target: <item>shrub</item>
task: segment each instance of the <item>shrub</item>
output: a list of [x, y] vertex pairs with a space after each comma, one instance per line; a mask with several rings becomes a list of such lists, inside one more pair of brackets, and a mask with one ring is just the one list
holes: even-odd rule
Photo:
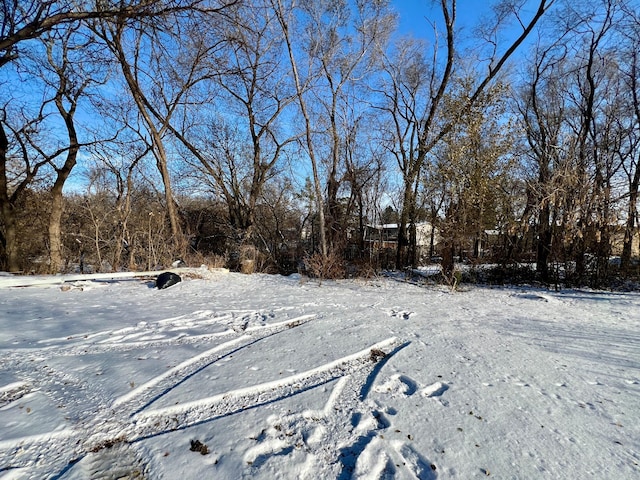
[[305, 259], [304, 263], [307, 274], [312, 277], [323, 279], [334, 279], [345, 278], [346, 271], [345, 268], [344, 261], [340, 255], [332, 251], [325, 257], [319, 253], [315, 253]]

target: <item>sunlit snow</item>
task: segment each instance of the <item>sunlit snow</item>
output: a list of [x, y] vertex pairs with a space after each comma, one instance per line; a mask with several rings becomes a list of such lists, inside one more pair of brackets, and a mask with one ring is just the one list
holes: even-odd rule
[[151, 278], [69, 277], [32, 278], [32, 286], [16, 287], [14, 277], [0, 276], [0, 479], [104, 479], [127, 478], [164, 479], [463, 479], [480, 478], [521, 479], [640, 479], [640, 294], [570, 290], [554, 291], [517, 287], [506, 288], [421, 286], [390, 278], [317, 283], [299, 276], [244, 275], [200, 270], [167, 290], [157, 290]]

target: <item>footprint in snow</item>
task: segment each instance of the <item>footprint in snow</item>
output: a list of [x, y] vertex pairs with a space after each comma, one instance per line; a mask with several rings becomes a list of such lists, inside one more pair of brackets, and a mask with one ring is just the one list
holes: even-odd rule
[[375, 437], [370, 440], [361, 453], [357, 457], [350, 480], [358, 480], [379, 479], [386, 478], [396, 473], [393, 465], [386, 450], [386, 446], [379, 437]]
[[389, 393], [393, 396], [409, 396], [414, 394], [418, 388], [418, 383], [406, 375], [396, 374], [390, 377], [383, 383], [374, 387], [374, 391], [381, 393]]
[[403, 459], [402, 464], [417, 478], [424, 480], [431, 480], [437, 478], [436, 470], [436, 466], [410, 445], [403, 442], [395, 442], [395, 448], [402, 458]]
[[449, 386], [445, 383], [441, 382], [437, 382], [426, 387], [421, 390], [421, 394], [425, 397], [431, 398], [435, 397], [439, 397], [443, 395], [445, 391], [449, 390]]

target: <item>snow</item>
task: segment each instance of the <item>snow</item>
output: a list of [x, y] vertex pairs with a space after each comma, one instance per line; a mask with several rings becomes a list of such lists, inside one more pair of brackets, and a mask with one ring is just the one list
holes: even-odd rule
[[190, 275], [182, 269], [184, 281], [163, 291], [154, 288], [153, 278], [93, 276], [39, 278], [0, 276], [0, 479], [214, 478], [219, 479], [378, 479], [565, 478], [640, 479], [640, 294], [569, 290], [557, 292], [540, 289], [465, 287], [457, 291], [437, 286], [420, 286], [389, 278], [318, 283], [298, 276], [247, 275], [199, 270]]

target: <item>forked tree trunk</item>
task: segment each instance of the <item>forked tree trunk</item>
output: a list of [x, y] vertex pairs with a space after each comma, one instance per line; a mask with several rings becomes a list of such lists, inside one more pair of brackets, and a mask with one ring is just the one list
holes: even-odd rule
[[[69, 141], [69, 147], [65, 161], [61, 168], [56, 168], [56, 178], [50, 190], [50, 214], [48, 227], [50, 259], [49, 271], [53, 274], [60, 272], [63, 264], [62, 250], [63, 246], [61, 228], [63, 209], [63, 191], [64, 185], [76, 164], [80, 146], [74, 120], [78, 98], [82, 93], [85, 85], [81, 86], [72, 99], [69, 94], [70, 90], [69, 80], [66, 76], [67, 59], [65, 54], [63, 58], [65, 68], [58, 68], [59, 84], [55, 99], [56, 108], [64, 121]], [[48, 58], [51, 65], [55, 66], [50, 43], [47, 47]], [[70, 99], [70, 104], [67, 109], [63, 101], [63, 97]]]
[[63, 189], [66, 181], [76, 163], [77, 155], [79, 148], [76, 141], [76, 145], [70, 150], [64, 165], [58, 172], [56, 180], [50, 191], [50, 212], [48, 230], [50, 258], [50, 262], [49, 269], [52, 274], [59, 273], [63, 265], [63, 246], [61, 226], [64, 207]]

